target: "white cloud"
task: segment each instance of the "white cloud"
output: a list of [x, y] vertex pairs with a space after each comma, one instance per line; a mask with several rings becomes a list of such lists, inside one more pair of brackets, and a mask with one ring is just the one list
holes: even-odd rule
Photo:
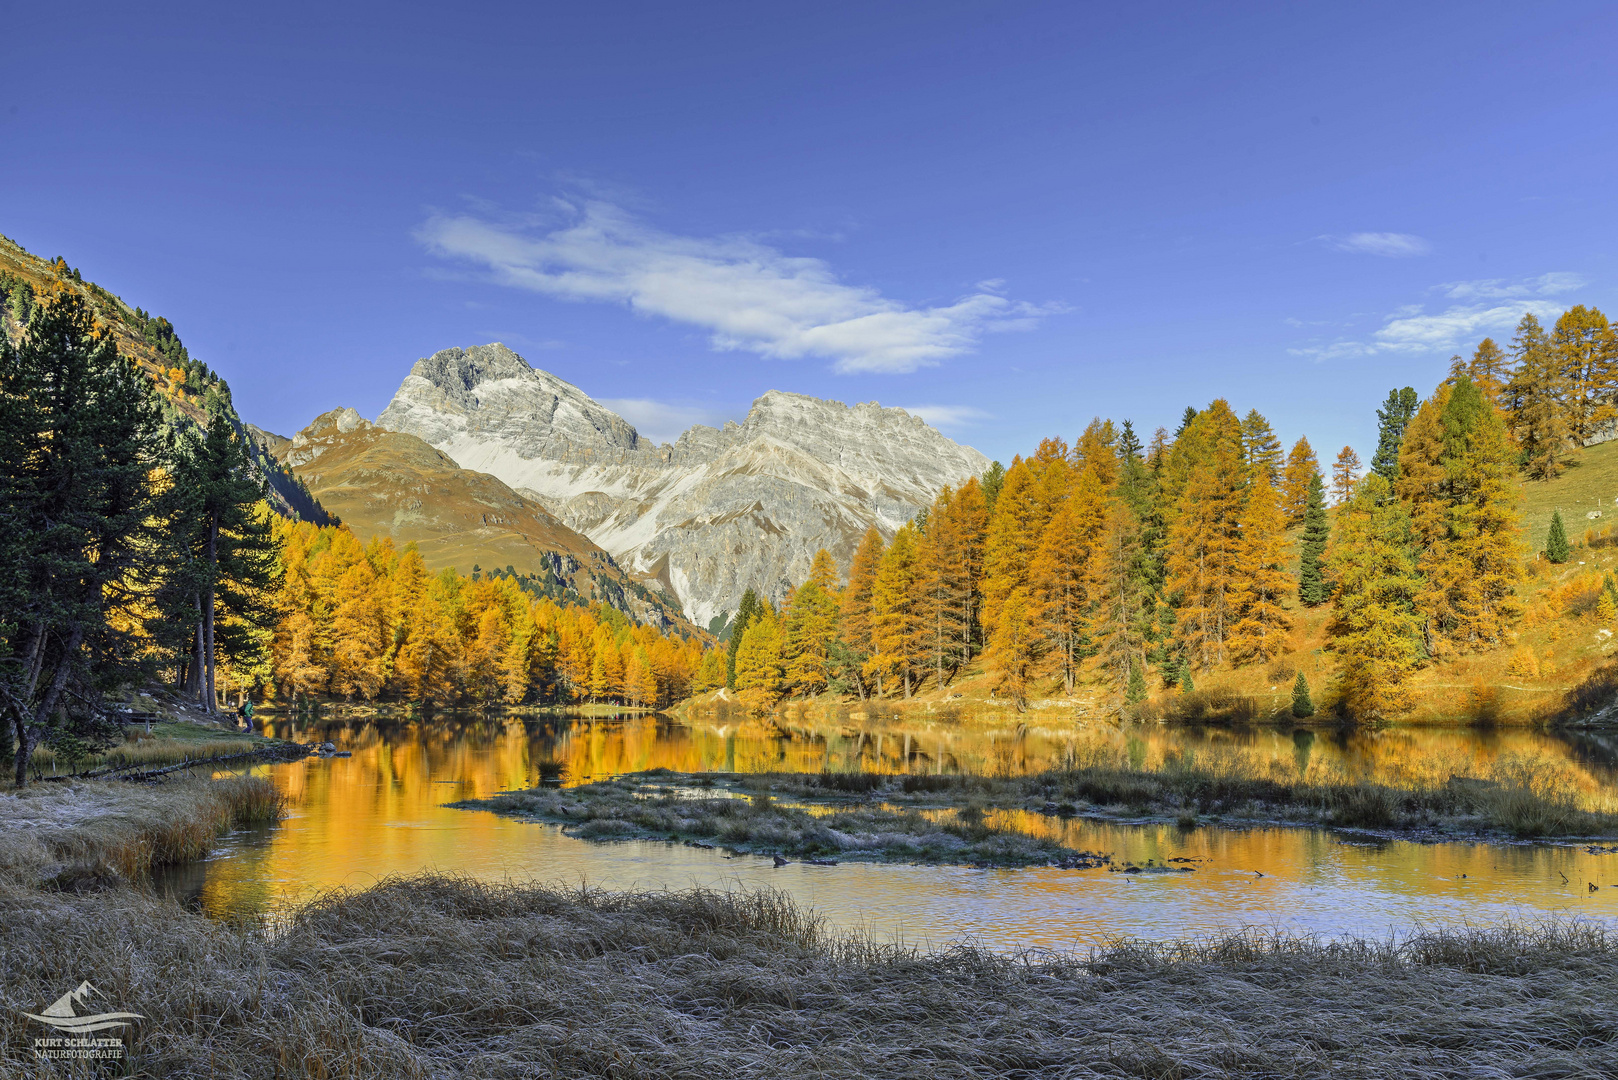
[[1424, 238], [1410, 234], [1383, 232], [1361, 232], [1343, 236], [1324, 236], [1316, 238], [1341, 251], [1395, 258], [1422, 256], [1431, 253], [1431, 244]]
[[904, 411], [921, 418], [929, 424], [939, 428], [956, 428], [972, 426], [983, 420], [992, 418], [992, 414], [973, 406], [953, 405], [906, 405]]
[[1457, 352], [1472, 348], [1481, 337], [1506, 335], [1530, 312], [1543, 323], [1552, 322], [1571, 305], [1551, 297], [1583, 287], [1586, 282], [1574, 273], [1551, 273], [1514, 282], [1500, 279], [1447, 283], [1434, 288], [1449, 299], [1475, 301], [1452, 305], [1431, 313], [1425, 304], [1403, 305], [1383, 318], [1383, 325], [1366, 340], [1340, 339], [1328, 342], [1314, 342], [1289, 349], [1290, 354], [1318, 362], [1362, 357], [1387, 352]]
[[678, 404], [645, 398], [598, 398], [598, 402], [615, 412], [635, 427], [640, 435], [656, 443], [675, 442], [684, 431], [697, 424], [719, 427], [727, 420], [737, 418], [731, 412], [708, 407]]
[[839, 372], [909, 372], [974, 349], [984, 333], [1028, 329], [1044, 316], [1062, 310], [1059, 305], [1036, 306], [999, 295], [997, 281], [946, 305], [915, 307], [885, 297], [875, 288], [845, 284], [823, 260], [791, 256], [748, 237], [679, 237], [644, 224], [612, 203], [599, 200], [556, 201], [561, 223], [459, 215], [434, 215], [417, 230], [417, 237], [432, 253], [484, 266], [497, 282], [567, 300], [620, 303], [639, 313], [705, 328], [715, 349], [748, 351], [776, 359], [828, 358]]
[[1373, 335], [1380, 347], [1396, 350], [1419, 351], [1450, 349], [1472, 344], [1483, 336], [1513, 328], [1526, 313], [1532, 313], [1543, 322], [1554, 320], [1568, 306], [1551, 301], [1533, 300], [1491, 306], [1481, 305], [1451, 307], [1440, 313], [1412, 315], [1390, 319], [1385, 326]]
[[1535, 296], [1550, 296], [1582, 288], [1587, 283], [1580, 275], [1566, 272], [1555, 272], [1513, 282], [1502, 279], [1486, 279], [1446, 283], [1437, 287], [1451, 298], [1465, 300], [1510, 299]]

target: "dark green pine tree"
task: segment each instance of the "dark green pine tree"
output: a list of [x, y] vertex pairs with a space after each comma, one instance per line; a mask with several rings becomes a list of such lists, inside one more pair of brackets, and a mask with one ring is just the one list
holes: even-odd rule
[[1174, 433], [1174, 438], [1178, 439], [1189, 427], [1196, 418], [1197, 414], [1197, 410], [1192, 406], [1187, 406], [1182, 416], [1182, 420]]
[[1147, 688], [1143, 670], [1140, 664], [1132, 661], [1130, 667], [1130, 673], [1125, 692], [1124, 700], [1125, 706], [1133, 706], [1145, 699], [1147, 695]]
[[112, 337], [95, 332], [93, 316], [77, 293], [61, 292], [34, 307], [18, 347], [0, 344], [0, 566], [0, 708], [12, 729], [16, 784], [26, 783], [30, 755], [42, 740], [79, 747], [110, 738], [116, 731], [98, 705], [105, 689], [139, 676], [144, 668], [134, 635], [135, 611], [146, 599], [156, 550], [152, 533], [153, 499], [149, 475], [159, 458], [159, 413], [148, 381], [118, 353]]
[[218, 661], [224, 660], [240, 671], [256, 666], [267, 653], [274, 610], [272, 597], [276, 576], [276, 549], [265, 509], [263, 485], [255, 476], [245, 437], [225, 410], [215, 404], [205, 431], [184, 433], [175, 441], [170, 466], [171, 485], [159, 504], [168, 561], [159, 596], [159, 625], [153, 627], [154, 637], [176, 646], [174, 627], [186, 627], [180, 636], [188, 654], [180, 664], [184, 685], [207, 711], [215, 709]]
[[1379, 422], [1379, 443], [1371, 463], [1371, 471], [1385, 478], [1391, 487], [1399, 478], [1399, 456], [1405, 431], [1419, 407], [1419, 398], [1414, 388], [1406, 387], [1399, 390], [1391, 390], [1382, 408], [1377, 410]]
[[992, 462], [983, 475], [980, 482], [984, 495], [988, 513], [992, 515], [998, 495], [1003, 485], [1006, 469], [997, 459]]
[[1546, 559], [1555, 564], [1566, 563], [1570, 557], [1571, 551], [1559, 510], [1553, 514], [1545, 549]]
[[1310, 692], [1308, 682], [1303, 672], [1299, 670], [1294, 684], [1292, 698], [1292, 713], [1294, 717], [1302, 719], [1314, 715], [1316, 710]]
[[1324, 504], [1324, 488], [1321, 476], [1317, 471], [1311, 478], [1299, 547], [1300, 555], [1299, 592], [1300, 603], [1310, 607], [1317, 606], [1329, 599], [1332, 591], [1324, 570], [1324, 555], [1329, 537], [1329, 521]]
[[736, 661], [742, 638], [749, 626], [763, 616], [763, 609], [753, 589], [749, 588], [743, 594], [735, 618], [730, 622], [727, 650], [727, 689], [735, 690]]
[[1144, 463], [1143, 451], [1144, 447], [1133, 428], [1131, 420], [1126, 419], [1122, 424], [1117, 446], [1117, 456], [1121, 466], [1126, 469], [1133, 463], [1138, 466]]
[[1190, 661], [1188, 657], [1181, 656], [1178, 681], [1182, 694], [1189, 695], [1193, 693], [1195, 689]]

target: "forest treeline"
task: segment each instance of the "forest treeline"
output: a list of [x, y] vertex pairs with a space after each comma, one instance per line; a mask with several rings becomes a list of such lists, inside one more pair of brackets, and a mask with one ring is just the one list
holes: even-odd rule
[[[63, 287], [23, 291], [10, 284], [0, 328], [0, 585], [0, 750], [12, 753], [17, 784], [26, 782], [29, 759], [43, 740], [69, 761], [120, 736], [107, 697], [160, 678], [208, 712], [220, 707], [228, 690], [257, 696], [326, 693], [352, 699], [402, 698], [433, 703], [582, 699], [665, 702], [684, 692], [701, 650], [629, 623], [607, 607], [580, 612], [529, 600], [514, 581], [468, 581], [451, 572], [429, 577], [413, 547], [396, 553], [384, 542], [364, 548], [341, 527], [287, 522], [270, 509], [249, 441], [222, 394], [210, 397], [203, 424], [164, 409], [161, 390], [130, 361], [78, 291]], [[14, 342], [9, 323], [25, 315]]]
[[[1379, 440], [1368, 471], [1350, 446], [1336, 455], [1329, 484], [1336, 520], [1326, 511], [1328, 481], [1306, 437], [1285, 452], [1266, 418], [1253, 409], [1240, 417], [1225, 399], [1186, 412], [1175, 432], [1160, 428], [1144, 445], [1130, 423], [1096, 419], [1073, 443], [1048, 438], [1030, 455], [948, 490], [886, 543], [873, 528], [860, 544], [845, 582], [826, 552], [817, 555], [808, 578], [777, 607], [749, 593], [731, 624], [725, 671], [705, 662], [694, 685], [699, 690], [725, 685], [764, 702], [831, 689], [856, 695], [909, 695], [925, 683], [943, 685], [977, 657], [995, 678], [998, 693], [1022, 705], [1038, 679], [1071, 694], [1085, 664], [1121, 710], [1139, 705], [1155, 687], [1190, 690], [1200, 675], [1223, 665], [1262, 664], [1288, 650], [1297, 608], [1330, 605], [1326, 641], [1336, 672], [1326, 700], [1346, 715], [1367, 719], [1396, 717], [1411, 707], [1409, 679], [1424, 664], [1505, 644], [1524, 607], [1516, 596], [1527, 553], [1518, 510], [1517, 471], [1549, 479], [1618, 415], [1618, 345], [1603, 313], [1575, 306], [1548, 333], [1530, 313], [1506, 349], [1487, 338], [1424, 400], [1410, 387], [1393, 390], [1378, 413]], [[1295, 571], [1287, 551], [1297, 528]], [[1300, 674], [1299, 701], [1312, 702]]]
[[702, 643], [633, 623], [621, 611], [602, 602], [583, 607], [529, 594], [516, 575], [475, 573], [471, 578], [449, 569], [430, 575], [414, 543], [398, 551], [389, 538], [378, 536], [363, 546], [347, 529], [278, 520], [275, 527], [281, 570], [275, 605], [279, 614], [266, 667], [250, 675], [293, 696], [325, 696], [351, 701], [397, 700], [439, 705], [610, 702], [634, 706], [662, 706], [686, 696], [703, 655]]

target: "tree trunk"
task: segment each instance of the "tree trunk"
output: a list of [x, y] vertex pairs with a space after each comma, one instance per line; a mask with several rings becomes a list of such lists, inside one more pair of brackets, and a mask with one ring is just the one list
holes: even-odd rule
[[214, 633], [216, 597], [218, 522], [217, 514], [212, 517], [207, 552], [209, 579], [204, 616], [205, 640], [204, 651], [204, 710], [211, 715], [216, 711], [215, 678], [215, 667], [216, 663]]
[[26, 783], [28, 762], [41, 737], [47, 719], [56, 708], [71, 672], [72, 661], [83, 640], [84, 632], [82, 625], [76, 625], [69, 636], [51, 683], [34, 712], [32, 724], [21, 723], [22, 711], [18, 710], [18, 733], [15, 775], [16, 786], [21, 789]]
[[30, 740], [30, 733], [24, 712], [19, 708], [13, 712], [13, 722], [15, 734], [15, 783], [19, 789], [26, 783], [26, 771], [28, 762], [33, 750], [33, 745]]
[[200, 601], [194, 601], [194, 609], [199, 613], [199, 620], [193, 632], [192, 653], [186, 676], [185, 692], [187, 696], [193, 696], [200, 702], [202, 697], [204, 681], [202, 673], [203, 669], [204, 636], [202, 623], [200, 619]]

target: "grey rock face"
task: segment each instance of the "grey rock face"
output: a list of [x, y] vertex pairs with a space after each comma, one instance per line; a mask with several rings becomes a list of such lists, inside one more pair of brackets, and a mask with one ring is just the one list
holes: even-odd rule
[[873, 524], [887, 538], [933, 499], [940, 488], [982, 473], [989, 461], [974, 449], [958, 445], [903, 409], [855, 405], [772, 390], [755, 401], [743, 424], [692, 427], [673, 445], [651, 446], [628, 423], [572, 385], [534, 368], [501, 344], [442, 351], [416, 364], [376, 424], [419, 436], [466, 468], [487, 472], [542, 503], [569, 526], [610, 552], [622, 566], [656, 577], [678, 596], [688, 617], [703, 625], [720, 612], [733, 612], [749, 586], [776, 601], [806, 576], [815, 551], [825, 546], [845, 571], [860, 537]]

